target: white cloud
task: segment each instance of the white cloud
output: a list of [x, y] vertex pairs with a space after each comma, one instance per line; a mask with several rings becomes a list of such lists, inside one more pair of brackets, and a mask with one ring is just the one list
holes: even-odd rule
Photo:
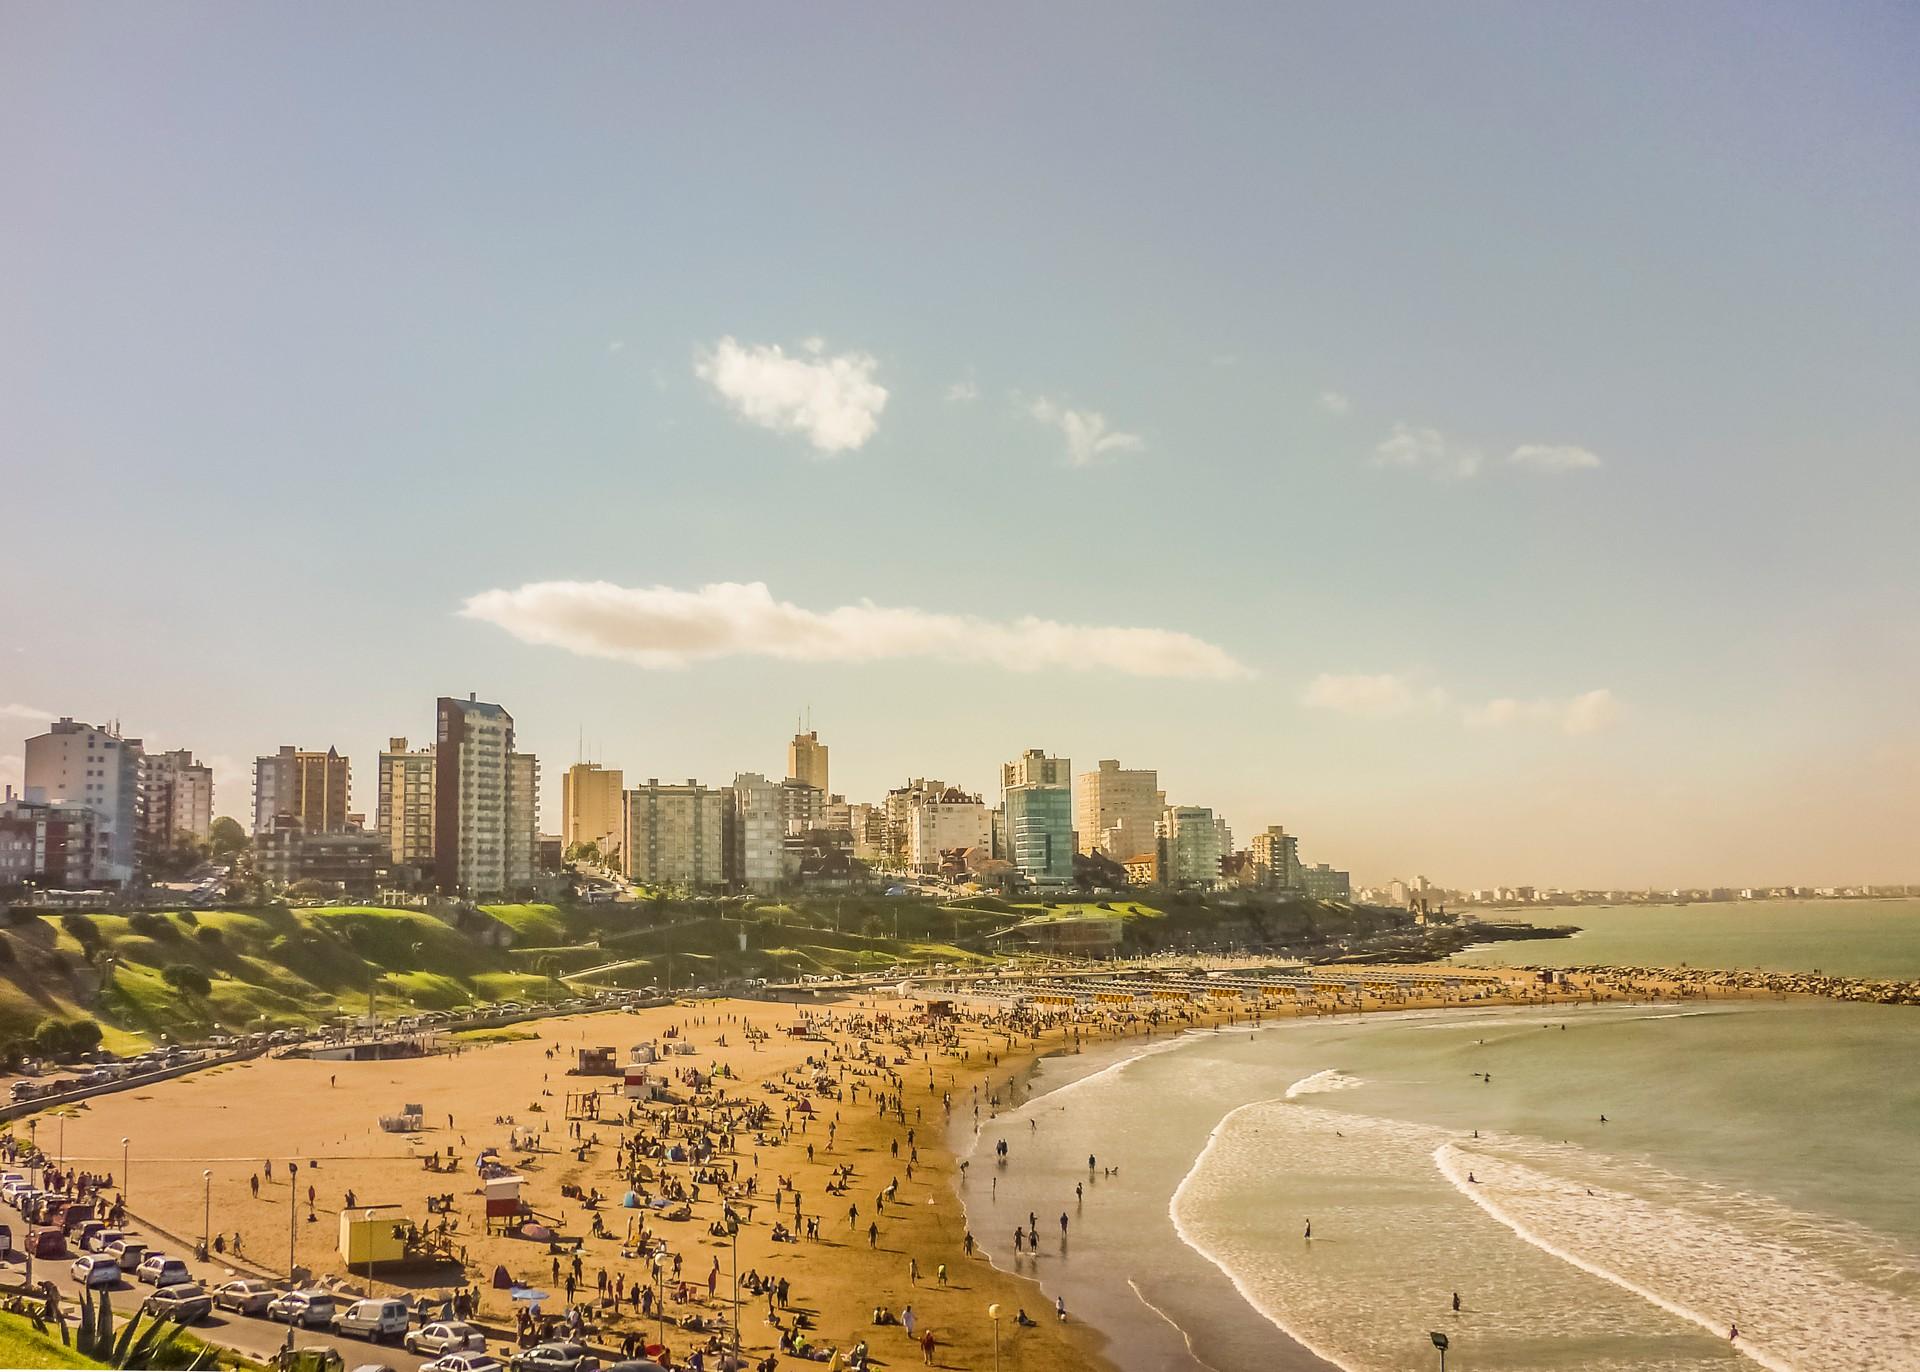
[[610, 353], [617, 353], [624, 350], [626, 345], [624, 340], [616, 338], [608, 341], [607, 350]]
[[1509, 455], [1508, 462], [1542, 472], [1566, 472], [1599, 468], [1604, 464], [1599, 456], [1588, 450], [1574, 445], [1550, 445], [1526, 444], [1518, 447]]
[[1344, 416], [1351, 412], [1352, 403], [1349, 397], [1340, 391], [1326, 390], [1319, 395], [1319, 402], [1322, 408], [1336, 416]]
[[945, 398], [950, 402], [970, 402], [979, 398], [980, 391], [976, 382], [970, 377], [952, 384], [946, 389]]
[[0, 718], [19, 719], [31, 721], [50, 721], [56, 717], [52, 712], [34, 706], [17, 704], [0, 704]]
[[1144, 440], [1136, 434], [1111, 429], [1104, 415], [1094, 411], [1081, 411], [1064, 407], [1043, 395], [1032, 402], [1027, 410], [1033, 418], [1045, 424], [1059, 428], [1066, 437], [1068, 462], [1075, 467], [1086, 467], [1094, 464], [1098, 458], [1108, 453], [1137, 450], [1144, 447]]
[[1463, 721], [1473, 728], [1497, 728], [1515, 724], [1542, 725], [1557, 728], [1570, 735], [1590, 734], [1608, 728], [1618, 718], [1619, 706], [1609, 689], [1601, 688], [1566, 699], [1541, 698], [1526, 700], [1509, 697], [1496, 698], [1463, 711]]
[[1484, 458], [1477, 449], [1451, 442], [1437, 430], [1430, 427], [1413, 426], [1402, 422], [1395, 424], [1392, 433], [1376, 447], [1375, 464], [1424, 471], [1438, 479], [1466, 479], [1477, 475]]
[[873, 378], [878, 364], [873, 356], [855, 351], [829, 356], [821, 339], [806, 339], [799, 354], [789, 355], [777, 345], [744, 345], [726, 335], [712, 349], [696, 352], [694, 375], [707, 382], [738, 415], [750, 422], [777, 433], [804, 434], [815, 449], [826, 454], [858, 449], [873, 436], [889, 392]]
[[1223, 649], [1185, 633], [1161, 629], [1075, 625], [1028, 617], [1007, 621], [873, 604], [867, 600], [818, 612], [776, 600], [764, 583], [716, 583], [685, 591], [669, 587], [621, 587], [610, 583], [558, 581], [485, 591], [468, 598], [460, 614], [498, 626], [525, 642], [561, 647], [580, 655], [622, 660], [647, 668], [676, 668], [719, 657], [758, 656], [801, 662], [855, 662], [922, 658], [991, 665], [1019, 672], [1051, 669], [1102, 670], [1148, 677], [1236, 679], [1252, 673]]
[[1343, 674], [1322, 673], [1311, 681], [1302, 696], [1302, 703], [1308, 706], [1362, 717], [1386, 718], [1405, 714], [1415, 709], [1432, 709], [1444, 704], [1445, 692], [1436, 687], [1423, 687], [1405, 677], [1393, 673], [1369, 674]]

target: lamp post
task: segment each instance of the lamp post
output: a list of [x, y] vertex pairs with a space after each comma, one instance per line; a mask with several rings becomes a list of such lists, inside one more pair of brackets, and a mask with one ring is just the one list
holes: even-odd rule
[[[288, 1295], [291, 1296], [295, 1289], [295, 1279], [298, 1199], [297, 1190], [298, 1161], [290, 1161], [288, 1165], [289, 1183], [289, 1209], [290, 1213]], [[295, 1314], [293, 1301], [289, 1299], [287, 1303], [288, 1324], [286, 1346], [290, 1351], [294, 1345]]]
[[373, 1287], [374, 1277], [374, 1244], [371, 1226], [375, 1219], [375, 1213], [371, 1208], [363, 1211], [363, 1226], [366, 1232], [367, 1252], [367, 1275], [368, 1281], [367, 1293], [370, 1298], [375, 1295]]
[[738, 1369], [740, 1362], [738, 1244], [739, 1220], [729, 1204], [725, 1212], [728, 1232], [732, 1248], [732, 1285], [733, 1365]]
[[1449, 1338], [1444, 1332], [1430, 1332], [1430, 1337], [1439, 1354], [1440, 1372], [1444, 1372], [1446, 1361], [1446, 1356], [1449, 1346]]
[[204, 1195], [203, 1210], [203, 1232], [200, 1249], [202, 1261], [210, 1254], [210, 1208], [211, 1170], [206, 1168], [203, 1172]]
[[123, 1148], [123, 1164], [121, 1184], [121, 1197], [123, 1205], [128, 1196], [130, 1177], [130, 1139], [123, 1136], [122, 1142]]
[[992, 1323], [993, 1331], [993, 1351], [995, 1372], [999, 1372], [999, 1324], [1001, 1309], [999, 1303], [992, 1303], [987, 1308], [987, 1312]]

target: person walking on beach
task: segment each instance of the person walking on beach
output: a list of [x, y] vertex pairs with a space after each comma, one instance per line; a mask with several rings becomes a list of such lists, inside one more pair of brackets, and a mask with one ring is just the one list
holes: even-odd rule
[[1452, 1311], [1457, 1315], [1461, 1309], [1461, 1299], [1458, 1292], [1454, 1291], [1452, 1294]]
[[928, 1327], [921, 1336], [920, 1341], [924, 1364], [932, 1366], [934, 1359], [934, 1353], [937, 1346], [937, 1341], [932, 1329]]
[[1063, 1240], [1066, 1237], [1069, 1223], [1069, 1216], [1063, 1211], [1059, 1218], [1059, 1224]]
[[1016, 1254], [1024, 1253], [1024, 1243], [1025, 1235], [1022, 1229], [1016, 1226], [1015, 1234]]
[[1304, 1238], [1310, 1241], [1312, 1237], [1312, 1225], [1309, 1217], [1305, 1223]]

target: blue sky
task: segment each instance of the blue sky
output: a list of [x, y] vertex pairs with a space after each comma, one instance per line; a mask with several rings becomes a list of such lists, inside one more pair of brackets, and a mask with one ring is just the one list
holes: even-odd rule
[[[1138, 7], [64, 6], [0, 5], [0, 497], [10, 556], [0, 633], [0, 778], [42, 710], [94, 718], [221, 760], [220, 809], [245, 809], [244, 759], [285, 742], [349, 750], [369, 810], [372, 755], [390, 733], [426, 738], [435, 694], [474, 691], [508, 706], [554, 781], [583, 729], [600, 757], [642, 778], [772, 771], [802, 706], [834, 749], [835, 788], [868, 800], [910, 774], [990, 787], [997, 762], [1028, 746], [1158, 768], [1173, 801], [1215, 805], [1243, 836], [1277, 821], [1356, 877], [1589, 884], [1920, 878], [1916, 416], [1920, 403], [1920, 16], [1900, 5]], [[700, 590], [764, 582], [770, 611]], [[864, 602], [918, 616], [829, 615]]]

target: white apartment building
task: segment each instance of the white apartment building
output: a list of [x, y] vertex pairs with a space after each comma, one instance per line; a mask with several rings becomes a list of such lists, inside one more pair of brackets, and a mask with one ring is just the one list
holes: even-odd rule
[[1164, 842], [1164, 881], [1170, 887], [1184, 886], [1208, 889], [1216, 885], [1220, 877], [1223, 852], [1220, 845], [1221, 829], [1212, 810], [1206, 807], [1176, 806], [1167, 808], [1159, 825], [1159, 836]]
[[189, 749], [142, 755], [142, 797], [145, 839], [149, 852], [167, 851], [180, 846], [207, 843], [211, 838], [213, 777], [211, 768], [197, 762]]
[[991, 849], [992, 829], [988, 811], [980, 797], [951, 788], [939, 794], [922, 794], [908, 812], [907, 864], [916, 871], [933, 872], [939, 869], [942, 851], [970, 848]]
[[1262, 886], [1290, 890], [1304, 889], [1304, 881], [1298, 850], [1298, 837], [1286, 832], [1283, 826], [1273, 825], [1261, 833], [1254, 835], [1250, 843], [1250, 856]]
[[97, 727], [62, 716], [46, 733], [26, 739], [24, 786], [27, 800], [78, 803], [93, 812], [91, 880], [122, 884], [133, 879], [139, 864], [142, 814], [141, 793], [143, 747], [140, 740], [122, 738], [116, 727]]
[[783, 879], [785, 825], [781, 785], [757, 773], [736, 774], [731, 790], [731, 810], [730, 871], [733, 879], [749, 890], [766, 891], [774, 889]]
[[483, 703], [471, 694], [466, 700], [444, 697], [437, 700], [434, 796], [435, 811], [434, 840], [436, 882], [443, 892], [473, 896], [498, 894], [508, 889], [510, 873], [510, 828], [525, 816], [513, 817], [514, 727], [511, 715], [497, 704]]
[[1117, 760], [1100, 760], [1097, 770], [1080, 774], [1076, 780], [1074, 804], [1076, 838], [1082, 852], [1099, 852], [1119, 862], [1155, 852], [1156, 824], [1166, 809], [1165, 793], [1158, 787], [1157, 772], [1151, 769], [1122, 769]]

